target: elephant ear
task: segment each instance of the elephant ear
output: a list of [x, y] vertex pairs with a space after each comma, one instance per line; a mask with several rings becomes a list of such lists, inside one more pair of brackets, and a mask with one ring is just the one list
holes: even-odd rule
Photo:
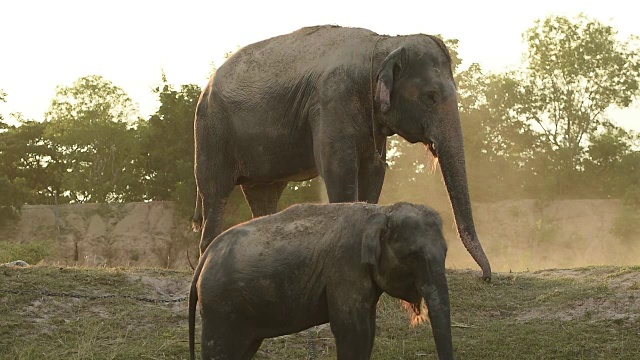
[[361, 263], [377, 266], [380, 256], [381, 240], [387, 231], [387, 217], [383, 214], [377, 213], [368, 217], [364, 225], [364, 229], [362, 238], [361, 259]]
[[391, 52], [384, 60], [378, 72], [376, 93], [375, 97], [377, 104], [379, 102], [382, 113], [385, 113], [389, 111], [391, 104], [391, 98], [394, 81], [395, 70], [396, 68], [401, 69], [403, 65], [403, 61], [406, 57], [406, 51], [404, 47], [399, 47]]

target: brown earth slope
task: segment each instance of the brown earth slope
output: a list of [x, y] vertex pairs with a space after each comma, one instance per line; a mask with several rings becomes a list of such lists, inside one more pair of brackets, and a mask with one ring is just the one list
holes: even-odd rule
[[[189, 231], [189, 219], [177, 216], [172, 202], [149, 202], [121, 204], [82, 204], [55, 206], [36, 205], [23, 207], [21, 220], [0, 231], [0, 240], [22, 243], [49, 240], [55, 249], [53, 255], [47, 258], [47, 263], [114, 266], [148, 266], [185, 269], [188, 265], [186, 254], [188, 248], [192, 255], [197, 254], [198, 235]], [[589, 265], [627, 265], [640, 264], [640, 235], [627, 239], [617, 239], [610, 233], [614, 222], [626, 210], [618, 200], [573, 200], [546, 202], [535, 200], [519, 200], [490, 203], [474, 203], [474, 215], [479, 236], [495, 271], [518, 271], [551, 268], [567, 268]], [[458, 239], [451, 217], [451, 211], [446, 206], [439, 210], [445, 222], [446, 237], [449, 244], [448, 267], [478, 269]]]

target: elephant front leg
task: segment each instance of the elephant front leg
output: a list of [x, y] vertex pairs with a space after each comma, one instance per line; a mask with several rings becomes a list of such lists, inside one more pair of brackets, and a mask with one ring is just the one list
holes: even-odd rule
[[361, 161], [358, 176], [358, 200], [374, 204], [377, 204], [380, 196], [384, 180], [386, 169], [386, 162], [375, 154], [375, 158], [370, 158], [365, 161]]
[[338, 169], [333, 169], [328, 171], [323, 175], [328, 197], [330, 203], [355, 202], [358, 200], [358, 184], [355, 169], [346, 169], [342, 170]]
[[337, 360], [370, 360], [375, 336], [375, 306], [368, 306], [361, 303], [359, 307], [350, 309], [343, 306], [336, 306], [331, 310], [330, 317], [330, 326], [336, 340], [337, 356]]
[[278, 212], [278, 203], [281, 196], [288, 183], [289, 182], [284, 181], [278, 182], [264, 184], [244, 185], [241, 186], [243, 192], [252, 212], [253, 218], [273, 214]]

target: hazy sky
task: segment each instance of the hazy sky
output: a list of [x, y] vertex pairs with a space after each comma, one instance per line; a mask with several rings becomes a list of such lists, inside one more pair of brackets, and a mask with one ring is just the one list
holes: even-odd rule
[[[29, 118], [42, 119], [58, 85], [70, 85], [79, 77], [98, 74], [122, 87], [139, 106], [143, 117], [155, 112], [157, 104], [151, 89], [159, 83], [163, 68], [171, 84], [195, 83], [204, 86], [213, 64], [220, 65], [226, 52], [259, 40], [296, 30], [301, 27], [322, 24], [364, 27], [383, 34], [430, 33], [460, 40], [459, 52], [465, 67], [476, 61], [491, 72], [512, 69], [520, 63], [523, 51], [522, 34], [536, 19], [551, 15], [574, 16], [581, 12], [616, 27], [624, 39], [630, 34], [640, 35], [640, 23], [635, 9], [630, 9], [628, 0], [540, 0], [524, 2], [508, 1], [366, 1], [330, 0], [306, 2], [302, 1], [196, 1], [192, 0], [170, 1], [113, 0], [104, 2], [62, 0], [48, 1], [3, 1], [0, 11], [0, 86], [8, 95], [6, 104], [0, 104], [0, 113], [21, 112]], [[640, 107], [637, 100], [632, 111], [613, 111], [612, 118], [625, 127], [640, 130]]]

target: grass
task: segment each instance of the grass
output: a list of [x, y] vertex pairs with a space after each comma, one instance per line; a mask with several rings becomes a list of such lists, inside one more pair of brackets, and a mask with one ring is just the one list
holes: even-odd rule
[[[132, 298], [176, 299], [186, 294], [191, 274], [186, 271], [146, 269], [63, 267], [41, 265], [24, 268], [0, 268], [0, 359], [188, 359], [186, 302], [168, 303], [155, 303]], [[591, 267], [566, 270], [552, 270], [529, 273], [496, 274], [490, 284], [479, 281], [477, 273], [457, 270], [449, 272], [454, 344], [456, 359], [640, 359], [640, 267]], [[401, 309], [398, 300], [383, 295], [378, 307], [377, 333], [373, 359], [437, 359], [429, 326], [410, 327], [408, 315]], [[335, 359], [335, 346], [329, 327], [324, 325], [301, 333], [265, 340], [256, 359], [310, 359], [311, 347], [316, 359]], [[94, 298], [61, 296], [64, 292], [86, 295]], [[42, 290], [58, 293], [55, 297], [38, 293]], [[115, 295], [109, 298], [95, 298], [104, 294]]]
[[0, 264], [12, 261], [18, 259], [22, 260], [30, 264], [34, 264], [39, 262], [47, 257], [54, 255], [55, 246], [53, 240], [42, 240], [40, 241], [36, 241], [24, 243], [20, 243], [9, 241], [0, 241]]

